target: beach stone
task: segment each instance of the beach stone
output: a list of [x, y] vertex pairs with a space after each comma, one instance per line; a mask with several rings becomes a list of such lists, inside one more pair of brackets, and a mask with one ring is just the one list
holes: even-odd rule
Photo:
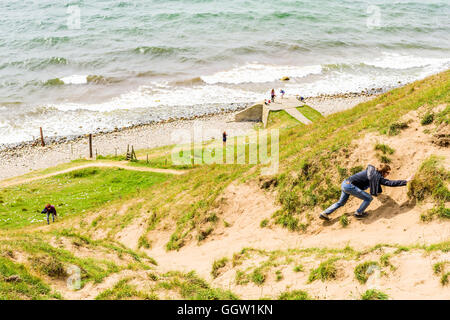
[[22, 280], [20, 276], [18, 275], [13, 275], [8, 277], [4, 278], [5, 282], [22, 282]]

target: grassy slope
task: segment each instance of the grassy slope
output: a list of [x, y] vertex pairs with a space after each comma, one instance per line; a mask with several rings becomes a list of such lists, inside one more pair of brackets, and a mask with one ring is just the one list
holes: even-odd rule
[[[112, 235], [141, 215], [147, 218], [147, 233], [156, 228], [169, 229], [172, 235], [167, 245], [168, 250], [180, 249], [187, 241], [201, 241], [221, 222], [212, 210], [219, 202], [221, 193], [233, 180], [243, 181], [257, 179], [261, 165], [205, 165], [192, 167], [187, 174], [180, 176], [171, 176], [154, 184], [141, 181], [138, 197], [144, 201], [129, 207], [123, 218], [111, 213], [127, 202], [129, 198], [115, 200], [108, 204], [104, 202], [114, 199], [105, 196], [107, 190], [103, 188], [101, 200], [84, 204], [90, 209], [85, 212], [87, 216], [96, 215], [94, 222], [88, 224], [80, 214], [84, 208], [72, 202], [73, 215], [48, 229], [30, 228], [19, 231], [0, 231], [0, 245], [3, 254], [0, 267], [6, 269], [11, 258], [6, 252], [19, 252], [27, 257], [25, 261], [26, 269], [33, 276], [48, 279], [48, 270], [42, 270], [32, 263], [37, 259], [56, 259], [50, 265], [61, 264], [65, 266], [72, 264], [83, 266], [85, 282], [102, 280], [110, 274], [126, 269], [137, 270], [149, 270], [153, 261], [141, 253], [130, 250], [119, 244], [110, 237], [102, 241], [95, 241], [89, 238], [103, 228]], [[275, 177], [279, 182], [277, 189], [283, 209], [273, 218], [276, 222], [294, 230], [300, 227], [308, 227], [307, 211], [318, 205], [324, 206], [335, 200], [338, 194], [337, 184], [341, 175], [352, 168], [339, 168], [336, 158], [347, 153], [351, 142], [367, 130], [374, 130], [384, 133], [404, 114], [425, 104], [432, 106], [449, 102], [450, 72], [448, 71], [384, 94], [371, 101], [359, 105], [352, 109], [322, 119], [308, 109], [300, 110], [309, 118], [317, 117], [311, 126], [294, 123], [285, 115], [272, 119], [269, 125], [280, 129], [280, 173]], [[49, 243], [56, 238], [69, 241], [74, 245], [88, 248], [93, 251], [117, 255], [119, 261], [109, 261], [102, 258], [81, 258], [66, 250], [57, 248]], [[49, 191], [40, 201], [56, 195], [70, 197], [64, 188], [47, 190], [49, 181], [35, 182], [34, 188]], [[149, 157], [161, 166], [165, 165], [166, 147], [159, 150], [145, 150], [143, 154], [149, 153]], [[28, 192], [22, 191], [21, 205], [16, 208], [20, 211], [27, 202], [34, 207], [26, 210], [36, 210], [32, 190], [22, 185]], [[95, 178], [84, 186], [92, 192], [105, 183], [112, 184], [106, 172], [105, 181]], [[34, 294], [28, 294], [25, 287], [18, 296], [25, 298], [49, 297], [50, 293], [45, 288], [41, 295], [38, 289], [32, 289]], [[126, 179], [122, 182], [130, 193], [135, 183]], [[78, 188], [69, 182], [68, 177], [59, 177], [71, 188]], [[117, 291], [133, 291], [123, 283]], [[12, 190], [7, 190], [8, 203], [14, 197]], [[109, 292], [99, 297], [114, 297], [114, 293]], [[3, 297], [7, 297], [7, 289], [3, 289]], [[224, 297], [219, 293], [216, 298]]]
[[280, 155], [281, 173], [276, 177], [279, 181], [279, 200], [283, 205], [283, 209], [275, 218], [276, 222], [292, 229], [305, 228], [308, 224], [308, 217], [307, 212], [316, 206], [326, 207], [338, 198], [340, 192], [338, 184], [352, 168], [340, 168], [338, 159], [349, 153], [349, 148], [352, 141], [368, 131], [389, 132], [389, 128], [398, 121], [401, 116], [424, 105], [434, 106], [450, 102], [450, 72], [448, 71], [388, 92], [368, 102], [363, 103], [350, 110], [334, 114], [315, 122], [311, 125], [306, 127], [301, 126], [286, 130], [280, 137]]
[[0, 190], [0, 229], [23, 227], [35, 223], [40, 223], [43, 218], [41, 211], [47, 202], [54, 204], [58, 207], [58, 214], [60, 218], [70, 215], [81, 213], [97, 208], [108, 202], [127, 195], [136, 193], [137, 189], [150, 187], [167, 179], [167, 175], [156, 173], [139, 172], [116, 169], [89, 168], [55, 176], [47, 179]]

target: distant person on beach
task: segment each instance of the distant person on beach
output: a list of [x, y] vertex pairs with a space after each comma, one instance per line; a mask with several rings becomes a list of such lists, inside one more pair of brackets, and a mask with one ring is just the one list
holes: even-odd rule
[[[382, 193], [381, 185], [393, 187], [402, 186], [406, 186], [408, 182], [412, 180], [413, 176], [412, 176], [406, 180], [390, 180], [386, 179], [391, 170], [390, 166], [386, 164], [382, 164], [378, 169], [371, 165], [368, 165], [367, 169], [359, 172], [353, 175], [342, 182], [341, 187], [342, 192], [339, 201], [328, 208], [320, 214], [319, 218], [325, 220], [330, 220], [329, 215], [339, 208], [345, 205], [350, 195], [352, 195], [364, 201], [363, 202], [353, 215], [359, 219], [367, 216], [366, 209], [374, 198], [371, 196], [376, 196], [380, 193]], [[369, 188], [370, 186], [370, 194], [364, 191]]]
[[271, 101], [274, 102], [275, 102], [275, 98], [276, 94], [275, 96], [275, 91], [273, 88], [271, 91]]
[[50, 204], [47, 204], [44, 209], [43, 209], [41, 213], [43, 213], [47, 214], [47, 222], [49, 225], [49, 219], [50, 213], [52, 216], [52, 222], [55, 222], [55, 218], [57, 215], [57, 214], [56, 210], [54, 206]]
[[270, 102], [270, 101], [269, 99], [269, 103], [268, 103], [266, 99], [264, 101], [265, 106], [266, 105], [268, 105]]
[[225, 130], [223, 133], [223, 143], [225, 146], [227, 139], [227, 134]]
[[285, 98], [284, 97], [285, 92], [282, 88], [280, 91], [281, 99]]

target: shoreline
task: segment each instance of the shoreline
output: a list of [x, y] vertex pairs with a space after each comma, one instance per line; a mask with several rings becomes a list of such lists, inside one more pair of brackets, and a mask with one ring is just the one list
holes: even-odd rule
[[[192, 130], [193, 126], [201, 124], [205, 132], [216, 130], [226, 130], [230, 137], [247, 134], [248, 130], [252, 130], [257, 122], [234, 122], [234, 115], [248, 106], [244, 106], [232, 111], [225, 110], [218, 113], [198, 116], [188, 119], [170, 119], [165, 121], [152, 123], [143, 123], [128, 127], [118, 128], [112, 131], [93, 133], [93, 147], [94, 155], [102, 155], [121, 154], [125, 153], [128, 145], [133, 145], [136, 150], [153, 148], [176, 144], [171, 139], [171, 135], [174, 130]], [[88, 157], [88, 143], [87, 134], [70, 137], [62, 137], [46, 138], [46, 146], [42, 147], [39, 140], [23, 142], [13, 146], [0, 147], [0, 180], [22, 175], [33, 171], [51, 167], [74, 160]], [[373, 99], [377, 95], [364, 93], [347, 93], [335, 95], [322, 95], [315, 97], [305, 98], [305, 102], [313, 107], [325, 116], [334, 113], [349, 109], [360, 103]], [[214, 137], [206, 136], [206, 140]]]

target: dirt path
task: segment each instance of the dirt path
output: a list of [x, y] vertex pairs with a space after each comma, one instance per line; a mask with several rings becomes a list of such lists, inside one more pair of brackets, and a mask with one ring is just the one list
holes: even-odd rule
[[165, 173], [166, 174], [181, 175], [187, 172], [181, 170], [163, 169], [157, 168], [139, 167], [135, 167], [127, 165], [126, 166], [126, 162], [93, 162], [63, 170], [39, 176], [31, 178], [26, 179], [22, 179], [4, 182], [0, 182], [0, 188], [4, 188], [13, 186], [32, 182], [38, 180], [44, 179], [58, 175], [67, 173], [87, 168], [95, 167], [106, 168], [119, 168], [127, 170], [145, 172]]

